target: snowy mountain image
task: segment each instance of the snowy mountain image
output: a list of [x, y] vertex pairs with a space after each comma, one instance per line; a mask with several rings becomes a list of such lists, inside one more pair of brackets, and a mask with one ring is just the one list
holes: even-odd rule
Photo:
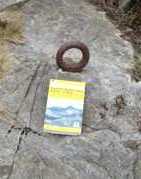
[[69, 106], [65, 108], [58, 107], [55, 106], [53, 107], [48, 108], [46, 114], [45, 118], [47, 122], [48, 123], [54, 125], [65, 127], [81, 127], [82, 113], [83, 111], [79, 109], [75, 108], [71, 106]]

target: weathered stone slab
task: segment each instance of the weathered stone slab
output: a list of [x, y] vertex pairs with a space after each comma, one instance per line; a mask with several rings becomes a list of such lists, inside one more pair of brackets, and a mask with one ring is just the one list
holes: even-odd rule
[[20, 2], [24, 2], [26, 0], [5, 0], [7, 1], [3, 0], [0, 0], [0, 10], [4, 9], [10, 6]]
[[[98, 12], [94, 6], [85, 1], [75, 0], [65, 0], [58, 1], [40, 0], [31, 0], [21, 6], [9, 7], [6, 11], [14, 12], [18, 10], [24, 23], [22, 27], [21, 35], [25, 37], [22, 44], [18, 41], [19, 37], [12, 36], [11, 40], [5, 39], [0, 39], [6, 46], [10, 64], [9, 69], [4, 72], [0, 82], [0, 132], [1, 136], [0, 143], [0, 178], [24, 179], [27, 178], [45, 178], [49, 179], [62, 178], [68, 179], [75, 178], [81, 179], [85, 178], [106, 179], [132, 179], [140, 175], [138, 171], [140, 158], [138, 154], [140, 147], [139, 141], [141, 135], [137, 127], [137, 122], [140, 118], [141, 104], [141, 84], [132, 81], [128, 72], [133, 58], [134, 52], [130, 43], [120, 38], [120, 33], [107, 18], [104, 12]], [[43, 134], [42, 130], [43, 126], [43, 121], [47, 96], [48, 84], [50, 78], [86, 81], [87, 85], [84, 115], [83, 132], [81, 136], [73, 137]], [[57, 67], [55, 63], [55, 56], [58, 49], [63, 43], [70, 40], [79, 40], [87, 44], [90, 50], [91, 55], [90, 62], [82, 73], [73, 73], [61, 72]], [[16, 127], [9, 134], [7, 138], [5, 136], [13, 123]], [[132, 148], [133, 143], [137, 141], [137, 147]], [[74, 58], [76, 53], [72, 51], [72, 57]], [[15, 24], [17, 18], [13, 18]], [[8, 22], [11, 22], [9, 15]], [[4, 149], [8, 150], [6, 154]]]

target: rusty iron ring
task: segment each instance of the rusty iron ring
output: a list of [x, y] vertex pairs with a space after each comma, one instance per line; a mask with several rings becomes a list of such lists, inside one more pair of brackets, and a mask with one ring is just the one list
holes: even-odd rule
[[[83, 69], [87, 64], [89, 60], [90, 54], [89, 55], [89, 50], [87, 46], [81, 42], [77, 41], [73, 41], [75, 42], [68, 42], [61, 46], [57, 53], [56, 58], [56, 62], [59, 67], [60, 68], [64, 71], [73, 72], [81, 72]], [[75, 62], [71, 64], [66, 64], [68, 63], [64, 62], [63, 56], [66, 51], [70, 49], [71, 49], [74, 48], [78, 49], [82, 52], [82, 56], [83, 55], [81, 60], [79, 61], [81, 62], [75, 63]]]

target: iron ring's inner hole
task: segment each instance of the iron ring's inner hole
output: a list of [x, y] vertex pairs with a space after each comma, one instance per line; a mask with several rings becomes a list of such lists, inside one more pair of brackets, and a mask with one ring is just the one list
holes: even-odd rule
[[69, 49], [66, 51], [65, 52], [63, 55], [63, 61], [67, 64], [69, 65], [74, 64], [78, 64], [82, 59], [83, 55], [80, 49], [74, 48], [70, 48], [72, 49]]

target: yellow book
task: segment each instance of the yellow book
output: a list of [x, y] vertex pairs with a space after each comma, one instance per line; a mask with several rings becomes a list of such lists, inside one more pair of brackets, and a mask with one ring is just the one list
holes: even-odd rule
[[44, 124], [44, 131], [48, 132], [49, 133], [59, 134], [68, 135], [80, 135], [81, 133], [82, 127], [83, 109], [85, 93], [85, 87], [86, 83], [84, 82], [69, 81], [63, 80], [59, 80], [51, 79], [50, 81], [48, 95], [47, 103], [46, 108]]

